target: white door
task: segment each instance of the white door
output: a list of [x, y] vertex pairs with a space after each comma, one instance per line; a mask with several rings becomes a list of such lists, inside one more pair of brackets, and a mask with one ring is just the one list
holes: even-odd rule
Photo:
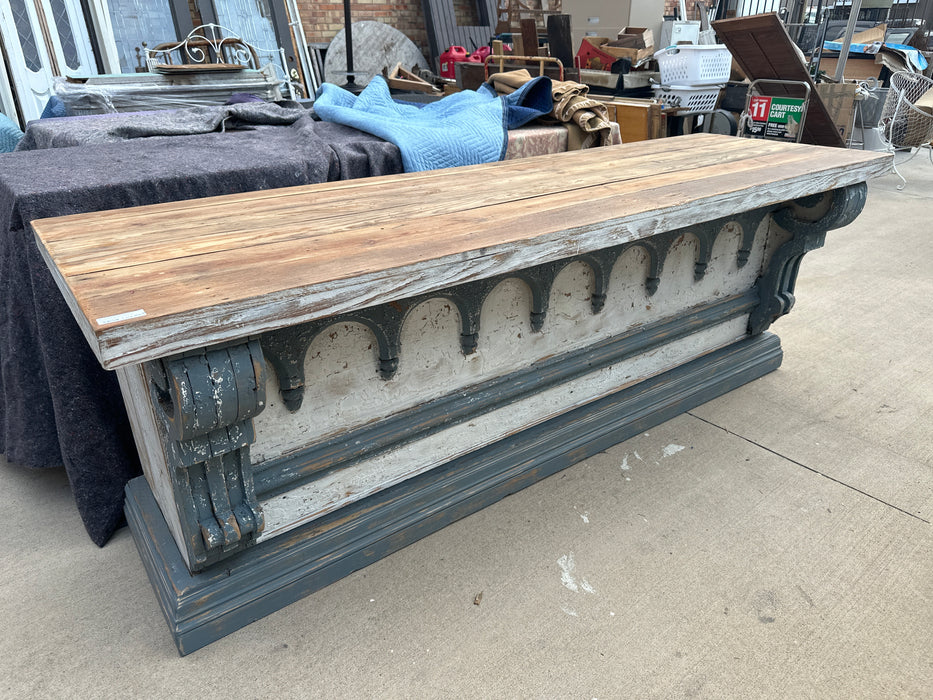
[[52, 92], [53, 76], [49, 54], [43, 38], [35, 6], [31, 0], [0, 0], [0, 32], [8, 59], [13, 85], [17, 93], [21, 114], [25, 122], [39, 117]]
[[14, 93], [8, 75], [3, 53], [0, 51], [0, 111], [10, 119], [16, 123], [20, 123], [19, 114], [19, 108], [16, 102]]
[[49, 38], [52, 46], [53, 70], [57, 76], [86, 76], [96, 74], [97, 70], [86, 22], [79, 0], [41, 0], [40, 4], [46, 18], [47, 25], [50, 29]]
[[[39, 118], [53, 91], [54, 76], [89, 75], [97, 73], [85, 22], [78, 0], [0, 0], [0, 33], [6, 53], [9, 70], [23, 121]], [[42, 26], [48, 27], [48, 32], [43, 35]]]

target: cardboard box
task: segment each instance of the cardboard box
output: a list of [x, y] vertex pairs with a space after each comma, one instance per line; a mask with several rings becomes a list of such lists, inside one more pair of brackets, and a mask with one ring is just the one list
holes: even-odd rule
[[924, 93], [914, 104], [915, 107], [926, 114], [933, 116], [933, 87]]
[[[876, 60], [875, 55], [868, 54], [850, 55], [845, 63], [844, 76], [845, 80], [867, 80], [873, 78], [877, 79], [880, 75], [882, 67]], [[838, 54], [825, 54], [820, 58], [819, 70], [829, 76], [835, 76], [838, 64]]]
[[881, 24], [873, 28], [854, 34], [850, 40], [852, 44], [871, 44], [877, 41], [884, 42], [886, 33], [887, 25], [885, 24]]
[[826, 83], [820, 83], [816, 85], [817, 91], [843, 140], [846, 141], [853, 126], [857, 84], [853, 82], [845, 82], [840, 84]]
[[604, 52], [609, 54], [616, 58], [628, 58], [634, 65], [653, 56], [654, 52], [654, 48], [638, 49], [631, 49], [614, 47], [610, 44], [604, 44], [601, 48]]

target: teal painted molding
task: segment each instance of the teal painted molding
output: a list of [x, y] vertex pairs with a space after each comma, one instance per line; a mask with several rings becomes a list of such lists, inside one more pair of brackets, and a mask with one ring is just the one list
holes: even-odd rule
[[768, 332], [738, 342], [482, 448], [283, 535], [246, 549], [200, 573], [189, 573], [144, 478], [135, 479], [127, 487], [126, 514], [135, 541], [180, 655], [188, 654], [343, 577], [439, 529], [537, 481], [778, 368], [783, 358], [778, 338]]

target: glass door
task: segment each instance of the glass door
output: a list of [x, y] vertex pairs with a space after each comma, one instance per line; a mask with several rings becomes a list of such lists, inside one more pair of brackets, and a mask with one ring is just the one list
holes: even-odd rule
[[108, 0], [109, 16], [114, 40], [119, 58], [120, 73], [129, 73], [145, 71], [145, 54], [143, 48], [144, 43], [150, 47], [166, 42], [176, 41], [180, 38], [176, 28], [169, 0]]
[[83, 12], [79, 0], [41, 0], [39, 4], [49, 30], [46, 43], [51, 44], [51, 57], [53, 61], [53, 71], [56, 75], [67, 76], [88, 76], [98, 72]]

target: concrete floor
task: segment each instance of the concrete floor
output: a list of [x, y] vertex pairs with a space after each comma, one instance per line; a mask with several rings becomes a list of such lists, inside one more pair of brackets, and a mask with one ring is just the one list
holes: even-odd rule
[[751, 698], [933, 698], [933, 327], [932, 166], [924, 154], [903, 168], [910, 184], [899, 193], [893, 175], [872, 182], [867, 208], [853, 226], [829, 234], [825, 248], [806, 255], [797, 289], [797, 308], [773, 327], [783, 340], [785, 359], [782, 369], [552, 477], [185, 658], [178, 657], [127, 530], [100, 550], [84, 534], [62, 472], [29, 472], [0, 463], [0, 508], [4, 521], [0, 552], [0, 697], [221, 697], [384, 697]]

